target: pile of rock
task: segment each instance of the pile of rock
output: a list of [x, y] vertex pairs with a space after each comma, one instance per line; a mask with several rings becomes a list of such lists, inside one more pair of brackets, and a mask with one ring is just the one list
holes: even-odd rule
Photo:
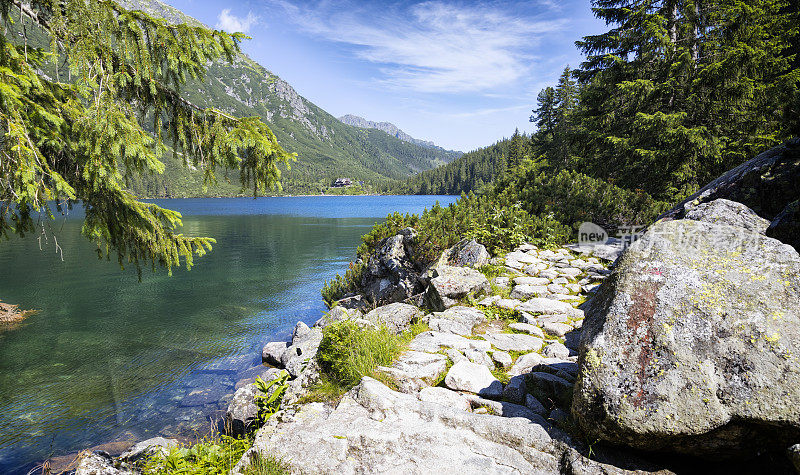
[[[582, 457], [583, 448], [558, 428], [569, 424], [572, 390], [577, 374], [577, 350], [583, 314], [578, 307], [609, 273], [601, 260], [593, 257], [580, 258], [566, 249], [540, 250], [528, 244], [492, 262], [502, 275], [490, 281], [475, 268], [452, 264], [484, 265], [490, 256], [478, 243], [464, 242], [445, 252], [428, 275], [424, 301], [430, 314], [408, 303], [389, 303], [367, 313], [337, 305], [309, 331], [347, 319], [362, 325], [382, 325], [401, 334], [417, 322], [427, 323], [429, 330], [418, 334], [392, 365], [377, 369], [392, 381], [395, 391], [367, 377], [335, 407], [320, 403], [286, 407], [261, 429], [251, 454], [266, 453], [286, 458], [298, 471], [351, 472], [367, 467], [375, 471], [391, 466], [395, 470], [428, 471], [438, 466], [473, 471], [479, 466], [497, 470], [513, 467], [523, 471], [554, 470], [564, 457], [598, 470], [600, 466]], [[288, 350], [298, 343], [293, 339], [292, 343], [269, 343], [265, 348], [264, 360], [288, 369], [292, 359], [301, 358]], [[497, 318], [497, 312], [515, 313], [516, 322]], [[238, 467], [243, 470], [250, 457], [246, 456]], [[525, 448], [516, 445], [521, 442], [534, 444]], [[304, 450], [311, 442], [315, 451]]]

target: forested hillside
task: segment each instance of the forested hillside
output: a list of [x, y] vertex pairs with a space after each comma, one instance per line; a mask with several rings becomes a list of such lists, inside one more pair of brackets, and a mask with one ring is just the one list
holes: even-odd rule
[[[212, 107], [235, 117], [258, 116], [269, 126], [284, 149], [297, 154], [297, 161], [281, 174], [282, 191], [291, 194], [321, 192], [337, 177], [347, 177], [355, 182], [363, 181], [368, 189], [376, 189], [388, 183], [449, 162], [459, 154], [406, 142], [381, 131], [348, 126], [298, 94], [289, 84], [245, 55], [240, 53], [231, 64], [225, 61], [212, 62], [203, 80], [189, 80], [180, 93], [193, 104], [200, 107]], [[249, 193], [241, 189], [238, 173], [216, 174], [217, 181], [205, 189], [203, 185], [203, 171], [183, 168], [183, 158], [169, 153], [161, 158], [166, 166], [163, 174], [155, 174], [130, 180], [128, 187], [137, 195], [151, 197], [224, 196]], [[128, 8], [141, 10], [174, 23], [201, 25], [198, 21], [157, 0], [124, 0], [119, 3]], [[38, 37], [39, 46], [48, 48], [48, 41], [39, 31], [27, 31], [29, 38]], [[152, 123], [144, 124], [152, 130]]]
[[[511, 147], [512, 139], [504, 139], [490, 146], [467, 153], [449, 164], [417, 174], [403, 182], [394, 183], [389, 188], [389, 192], [397, 194], [458, 194], [471, 191], [479, 192], [487, 184], [493, 181], [497, 175], [503, 171]], [[524, 145], [519, 142], [528, 139], [521, 136], [516, 138], [518, 146]]]
[[[580, 222], [593, 221], [612, 231], [619, 226], [648, 224], [671, 204], [686, 198], [719, 174], [800, 133], [800, 37], [798, 33], [800, 1], [631, 2], [612, 0], [593, 2], [595, 14], [609, 24], [609, 31], [576, 42], [587, 58], [576, 71], [566, 67], [557, 84], [541, 91], [531, 118], [538, 130], [530, 137], [517, 134], [490, 147], [471, 152], [450, 164], [421, 174], [393, 187], [395, 191], [413, 193], [467, 193], [460, 202], [446, 209], [434, 209], [419, 217], [392, 217], [387, 225], [376, 227], [368, 243], [408, 225], [416, 226], [432, 256], [465, 237], [472, 237], [489, 246], [510, 249], [524, 241], [546, 244], [572, 240]], [[348, 278], [334, 284], [347, 289]]]
[[[565, 223], [571, 224], [581, 219], [584, 213], [565, 215], [557, 197], [580, 196], [591, 181], [599, 189], [608, 186], [641, 202], [678, 202], [721, 173], [800, 133], [800, 90], [798, 1], [635, 2], [595, 1], [595, 14], [609, 24], [609, 31], [575, 42], [587, 58], [578, 69], [565, 68], [556, 86], [541, 90], [531, 119], [538, 131], [513, 151], [507, 141], [470, 153], [450, 165], [415, 176], [396, 188], [411, 193], [489, 191], [482, 185], [512, 170], [517, 177], [518, 201], [525, 208], [538, 213], [548, 207], [530, 201], [532, 195], [542, 195], [536, 188], [548, 189]], [[537, 179], [531, 180], [529, 168], [537, 169]], [[630, 221], [633, 217], [621, 215], [617, 218]]]

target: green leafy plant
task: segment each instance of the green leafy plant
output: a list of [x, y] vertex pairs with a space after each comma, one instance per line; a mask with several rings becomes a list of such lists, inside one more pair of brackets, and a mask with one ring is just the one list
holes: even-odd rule
[[257, 377], [254, 384], [259, 392], [255, 397], [255, 403], [258, 408], [258, 414], [259, 424], [263, 424], [274, 414], [279, 410], [282, 399], [288, 387], [287, 383], [289, 376], [289, 372], [283, 371], [279, 377], [269, 382], [265, 382], [261, 377]]
[[217, 475], [227, 474], [239, 461], [243, 455], [252, 446], [252, 439], [238, 439], [221, 434], [218, 439], [206, 438], [189, 447], [183, 446], [173, 448], [165, 455], [159, 452], [148, 460], [142, 469], [144, 474]]

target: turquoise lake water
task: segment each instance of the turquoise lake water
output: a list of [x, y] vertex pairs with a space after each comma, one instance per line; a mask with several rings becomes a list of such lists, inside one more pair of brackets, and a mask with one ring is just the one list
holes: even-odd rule
[[214, 251], [196, 260], [193, 270], [175, 269], [173, 276], [144, 269], [141, 284], [132, 268], [121, 271], [116, 261], [98, 260], [92, 243], [80, 236], [81, 216], [79, 209], [53, 223], [64, 259], [55, 253], [52, 238], [41, 245], [35, 236], [0, 242], [0, 300], [38, 311], [17, 328], [0, 332], [0, 473], [24, 473], [41, 460], [116, 440], [139, 440], [157, 435], [176, 436], [207, 430], [226, 405], [224, 395], [232, 393], [234, 384], [260, 363], [260, 347], [269, 339], [288, 339], [296, 321], [315, 322], [325, 309], [319, 291], [323, 283], [347, 268], [362, 234], [392, 211], [419, 213], [439, 201], [444, 207], [458, 197], [430, 196], [343, 197], [309, 197], [156, 200], [160, 205], [183, 212], [183, 234], [215, 237]]

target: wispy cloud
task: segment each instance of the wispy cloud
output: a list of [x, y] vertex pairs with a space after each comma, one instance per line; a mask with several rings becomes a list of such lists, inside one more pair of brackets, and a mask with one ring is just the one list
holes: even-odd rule
[[479, 109], [474, 111], [466, 112], [462, 113], [446, 114], [448, 117], [455, 118], [468, 118], [499, 114], [530, 109], [530, 105], [525, 104], [521, 105], [507, 107]]
[[223, 9], [218, 16], [218, 21], [215, 27], [220, 30], [224, 30], [231, 33], [236, 32], [248, 33], [251, 27], [258, 22], [258, 17], [251, 12], [248, 12], [247, 16], [243, 18], [232, 14], [230, 9]]
[[381, 77], [377, 78], [383, 85], [409, 89], [419, 92], [487, 92], [512, 83], [531, 73], [532, 51], [542, 35], [561, 29], [565, 23], [560, 20], [538, 21], [511, 15], [506, 8], [490, 5], [462, 5], [436, 0], [405, 7], [388, 7], [384, 5], [378, 10], [373, 6], [361, 4], [322, 1], [312, 2], [293, 0], [271, 0], [272, 4], [281, 5], [290, 18], [308, 33], [336, 42], [352, 45], [355, 54], [358, 58], [378, 65]]

